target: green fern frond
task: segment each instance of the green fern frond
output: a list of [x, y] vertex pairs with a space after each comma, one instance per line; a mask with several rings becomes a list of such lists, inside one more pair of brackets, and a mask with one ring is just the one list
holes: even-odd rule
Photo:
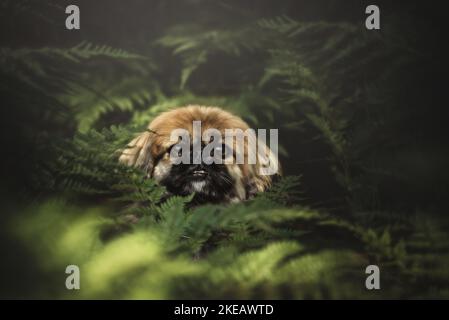
[[254, 28], [247, 28], [243, 30], [209, 30], [205, 31], [192, 26], [188, 27], [184, 26], [180, 26], [169, 29], [167, 34], [156, 41], [156, 44], [171, 49], [174, 55], [178, 55], [182, 57], [183, 67], [181, 72], [180, 89], [184, 89], [190, 77], [194, 71], [207, 62], [210, 55], [218, 52], [222, 52], [231, 56], [240, 56], [243, 51], [252, 51], [259, 47], [263, 34], [255, 32]]

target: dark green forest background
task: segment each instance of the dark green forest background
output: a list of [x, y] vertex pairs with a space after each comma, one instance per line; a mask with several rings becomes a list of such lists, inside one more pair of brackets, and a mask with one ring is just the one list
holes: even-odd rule
[[[262, 0], [256, 1], [204, 0], [56, 1], [2, 0], [0, 4], [1, 177], [0, 298], [179, 298], [370, 299], [449, 298], [448, 173], [447, 35], [446, 30], [447, 13], [441, 2], [405, 1]], [[117, 151], [161, 112], [185, 104], [217, 105], [241, 116], [254, 128], [278, 128], [284, 177], [270, 191], [244, 203], [227, 206], [209, 205], [187, 210], [188, 198], [175, 197], [158, 206], [163, 189], [150, 180], [144, 180], [140, 171], [117, 165]], [[65, 288], [65, 266], [74, 264], [81, 268], [81, 290], [71, 292]], [[65, 30], [65, 6], [77, 3], [81, 12], [81, 30]], [[366, 5], [377, 4], [381, 11], [381, 30], [369, 31], [365, 28]], [[381, 269], [381, 290], [365, 289], [365, 267], [376, 263]], [[141, 217], [137, 225], [131, 222], [133, 216]]]

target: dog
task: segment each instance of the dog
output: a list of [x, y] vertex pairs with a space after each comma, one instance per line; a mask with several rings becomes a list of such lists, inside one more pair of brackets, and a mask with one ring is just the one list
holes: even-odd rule
[[[186, 196], [194, 193], [193, 202], [197, 204], [210, 203], [229, 203], [240, 202], [251, 198], [260, 192], [266, 191], [272, 184], [274, 177], [280, 175], [280, 168], [277, 156], [265, 143], [254, 137], [245, 139], [243, 145], [237, 146], [236, 140], [230, 143], [225, 139], [214, 136], [213, 139], [206, 133], [214, 130], [223, 137], [227, 130], [236, 130], [240, 132], [248, 132], [249, 125], [239, 117], [218, 107], [189, 105], [165, 112], [156, 117], [149, 125], [147, 130], [134, 138], [121, 153], [118, 160], [123, 164], [139, 168], [143, 170], [146, 177], [155, 179], [157, 183], [165, 187], [169, 195], [177, 195]], [[213, 158], [218, 153], [218, 160], [224, 160], [223, 154], [228, 154], [226, 161], [217, 161], [205, 163], [204, 156], [192, 162], [195, 152], [187, 152], [187, 162], [179, 163], [173, 162], [173, 157], [180, 154], [184, 147], [190, 151], [195, 148], [195, 140], [197, 149], [202, 152], [208, 148]], [[173, 138], [173, 134], [176, 130], [185, 132], [189, 141], [179, 141], [180, 135]], [[263, 170], [267, 162], [275, 169], [275, 174], [264, 174]], [[195, 135], [195, 124], [200, 124], [199, 140]], [[249, 142], [257, 140], [257, 152], [253, 146], [248, 149]], [[256, 161], [249, 161], [251, 151]], [[239, 157], [244, 161], [234, 161]], [[212, 141], [215, 146], [210, 149]]]

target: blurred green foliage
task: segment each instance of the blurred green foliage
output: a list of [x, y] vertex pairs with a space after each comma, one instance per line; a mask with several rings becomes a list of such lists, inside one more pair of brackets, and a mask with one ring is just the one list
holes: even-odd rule
[[[0, 91], [3, 97], [1, 135], [5, 154], [0, 167], [4, 178], [0, 186], [5, 199], [1, 216], [2, 278], [1, 297], [26, 298], [102, 298], [151, 299], [180, 298], [344, 298], [449, 298], [449, 242], [445, 195], [447, 188], [445, 133], [437, 124], [445, 115], [436, 85], [444, 53], [435, 51], [428, 37], [435, 30], [424, 20], [419, 23], [420, 31], [407, 19], [412, 9], [390, 7], [383, 19], [383, 32], [369, 32], [361, 27], [358, 15], [314, 18], [302, 16], [287, 8], [306, 8], [305, 1], [284, 1], [277, 11], [265, 1], [258, 10], [236, 1], [194, 1], [176, 2], [178, 12], [190, 12], [194, 19], [181, 19], [170, 11], [172, 1], [153, 1], [151, 15], [157, 25], [153, 30], [138, 28], [135, 34], [116, 39], [122, 46], [104, 45], [99, 34], [77, 43], [34, 45], [3, 44], [0, 50]], [[286, 175], [269, 191], [248, 202], [226, 206], [209, 205], [188, 209], [188, 198], [174, 197], [160, 205], [164, 189], [135, 169], [117, 164], [117, 153], [160, 112], [187, 104], [216, 105], [238, 114], [256, 128], [280, 128], [280, 150]], [[51, 12], [64, 9], [51, 0], [44, 8], [48, 14], [37, 15], [33, 0], [2, 3], [19, 18], [25, 15], [54, 27]], [[381, 291], [365, 290], [365, 267], [371, 263], [381, 266]], [[81, 291], [67, 291], [64, 286], [66, 265], [77, 264], [81, 270]], [[13, 24], [11, 16], [4, 16], [3, 25]], [[317, 163], [309, 154], [322, 156]], [[325, 9], [322, 0], [313, 5]], [[124, 4], [115, 4], [121, 13]], [[137, 2], [134, 13], [142, 10]]]

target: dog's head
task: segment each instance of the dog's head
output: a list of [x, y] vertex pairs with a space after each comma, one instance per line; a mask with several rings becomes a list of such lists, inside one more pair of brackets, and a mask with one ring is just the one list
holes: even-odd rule
[[[241, 145], [235, 140], [228, 140], [224, 138], [232, 129], [240, 132], [248, 132], [249, 126], [240, 118], [217, 107], [187, 106], [163, 113], [157, 117], [150, 123], [147, 131], [139, 135], [129, 143], [126, 149], [122, 151], [119, 160], [125, 164], [142, 168], [148, 177], [154, 178], [157, 182], [166, 187], [169, 193], [177, 195], [186, 195], [195, 193], [195, 201], [200, 203], [209, 202], [215, 203], [226, 202], [235, 202], [247, 199], [256, 193], [264, 191], [271, 185], [272, 175], [263, 174], [262, 169], [264, 163], [268, 162], [278, 170], [279, 166], [277, 158], [268, 147], [255, 137], [245, 136]], [[257, 152], [250, 141], [257, 139]], [[250, 161], [252, 152], [254, 156], [254, 161]], [[184, 132], [184, 136], [175, 132]], [[180, 162], [181, 156], [185, 161]]]

